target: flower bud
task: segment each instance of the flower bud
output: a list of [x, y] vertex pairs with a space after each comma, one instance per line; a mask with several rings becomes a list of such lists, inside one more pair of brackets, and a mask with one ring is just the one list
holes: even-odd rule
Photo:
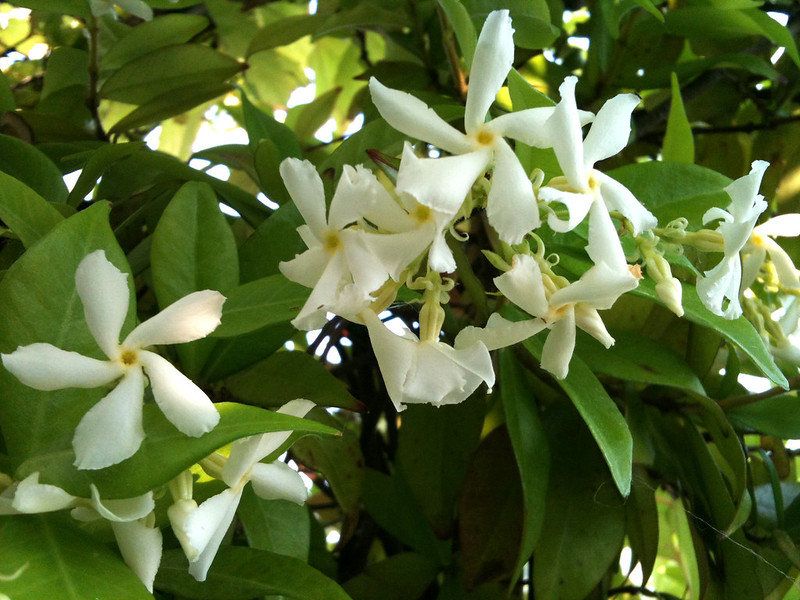
[[656, 284], [656, 291], [660, 299], [666, 304], [667, 308], [679, 317], [683, 316], [684, 312], [682, 305], [682, 287], [680, 281], [672, 276]]

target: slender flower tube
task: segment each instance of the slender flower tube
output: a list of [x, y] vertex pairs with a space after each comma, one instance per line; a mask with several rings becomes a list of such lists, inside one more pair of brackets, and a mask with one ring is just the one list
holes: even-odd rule
[[24, 384], [39, 390], [47, 391], [73, 387], [92, 388], [107, 385], [117, 380], [115, 388], [84, 415], [74, 434], [75, 465], [80, 469], [99, 469], [118, 463], [134, 454], [143, 441], [142, 408], [146, 372], [156, 402], [166, 417], [184, 434], [197, 438], [210, 430], [219, 422], [219, 414], [206, 394], [160, 355], [143, 349], [149, 346], [184, 343], [205, 337], [219, 325], [225, 297], [217, 291], [206, 290], [189, 294], [138, 326], [120, 344], [119, 337], [130, 304], [127, 276], [110, 263], [101, 249], [86, 255], [76, 270], [76, 288], [83, 305], [87, 326], [108, 360], [102, 361], [44, 343], [22, 346], [10, 354], [2, 354], [2, 364]]

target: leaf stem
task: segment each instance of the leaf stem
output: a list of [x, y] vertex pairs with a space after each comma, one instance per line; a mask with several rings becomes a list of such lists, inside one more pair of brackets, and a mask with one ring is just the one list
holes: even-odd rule
[[781, 387], [775, 387], [763, 392], [755, 394], [749, 394], [721, 399], [718, 402], [719, 407], [724, 411], [728, 411], [738, 407], [754, 404], [764, 400], [785, 394], [800, 388], [800, 375], [796, 375], [788, 380], [789, 384], [788, 390]]

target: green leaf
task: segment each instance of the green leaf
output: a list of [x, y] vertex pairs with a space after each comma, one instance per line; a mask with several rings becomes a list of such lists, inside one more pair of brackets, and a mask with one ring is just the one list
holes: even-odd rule
[[33, 190], [15, 178], [0, 171], [0, 218], [20, 239], [25, 246], [29, 247], [47, 234], [50, 230], [61, 222], [63, 218], [59, 212]]
[[686, 114], [680, 91], [680, 86], [677, 75], [673, 72], [671, 76], [671, 99], [670, 110], [663, 145], [663, 158], [664, 162], [694, 163], [694, 142], [691, 127]]
[[205, 582], [197, 582], [188, 572], [188, 563], [181, 549], [165, 552], [155, 583], [156, 589], [200, 600], [246, 600], [267, 595], [278, 595], [293, 600], [352, 600], [338, 584], [302, 561], [271, 552], [244, 547], [226, 546], [219, 550]]
[[506, 428], [501, 426], [496, 428], [484, 438], [474, 455], [465, 479], [459, 504], [459, 537], [464, 568], [465, 588], [472, 589], [487, 582], [507, 580], [518, 567], [524, 525], [524, 503], [519, 471], [516, 466], [513, 448]]
[[631, 331], [613, 331], [616, 344], [607, 349], [589, 335], [579, 330], [575, 353], [585, 362], [592, 372], [612, 376], [622, 380], [667, 386], [693, 391], [699, 394], [706, 394], [701, 382], [684, 360], [670, 349], [651, 339]]
[[291, 351], [289, 352], [278, 352], [247, 370], [225, 380], [225, 387], [233, 394], [236, 399], [252, 405], [266, 407], [279, 406], [295, 398], [311, 398], [317, 405], [357, 410], [364, 407], [348, 391], [343, 382], [333, 376], [330, 372], [319, 360], [305, 352]]
[[653, 2], [653, 0], [634, 0], [634, 2], [643, 8], [652, 15], [662, 22], [664, 21], [664, 15], [661, 13]]
[[[9, 353], [19, 346], [39, 342], [49, 343], [61, 348], [97, 358], [105, 358], [86, 326], [83, 308], [75, 288], [75, 272], [82, 259], [93, 250], [102, 249], [113, 264], [125, 273], [129, 273], [128, 264], [108, 224], [109, 204], [99, 203], [59, 223], [44, 237], [30, 247], [7, 271], [0, 284], [0, 352]], [[13, 458], [24, 459], [54, 446], [61, 447], [69, 444], [76, 426], [86, 411], [108, 392], [104, 389], [79, 390], [69, 389], [44, 392], [25, 386], [7, 371], [0, 368], [0, 423], [8, 452]], [[132, 328], [135, 318], [135, 302], [132, 296], [123, 335]]]
[[[553, 407], [545, 414], [544, 427], [548, 434], [553, 464], [551, 468], [544, 525], [535, 553], [533, 583], [536, 600], [550, 600], [587, 597], [616, 559], [623, 543], [625, 528], [625, 512], [623, 500], [607, 478], [600, 454], [574, 410], [563, 403]], [[575, 365], [573, 358], [570, 374]]]
[[471, 66], [473, 57], [477, 42], [477, 32], [468, 12], [460, 0], [438, 0], [438, 4], [442, 9], [450, 22], [461, 50], [461, 54], [463, 57], [468, 71]]
[[244, 490], [238, 509], [238, 513], [245, 531], [250, 547], [261, 550], [265, 550], [304, 561], [308, 559], [310, 539], [310, 514], [308, 508], [282, 499], [264, 500], [254, 493], [251, 486], [247, 486]]
[[[508, 88], [513, 107], [515, 111], [541, 107], [551, 107], [555, 105], [554, 101], [531, 85], [515, 68], [509, 72], [508, 81]], [[563, 174], [553, 148], [537, 148], [516, 141], [515, 151], [528, 174], [536, 168], [542, 169], [548, 178]]]
[[755, 403], [731, 409], [726, 413], [731, 422], [738, 427], [751, 429], [760, 433], [775, 436], [782, 439], [796, 439], [800, 437], [800, 401], [794, 391], [775, 397], [762, 399]]
[[[632, 438], [626, 423], [613, 401], [587, 365], [577, 356], [573, 356], [569, 366], [569, 373], [566, 378], [558, 382], [570, 398], [589, 428], [605, 458], [618, 489], [625, 497], [629, 493], [631, 482], [632, 448]], [[543, 336], [537, 336], [524, 342], [524, 346], [540, 361], [544, 344]]]
[[215, 337], [231, 337], [254, 331], [268, 325], [289, 321], [297, 315], [308, 297], [309, 289], [288, 280], [281, 273], [259, 279], [242, 285], [229, 291], [227, 295], [227, 300], [223, 308], [222, 323], [211, 335]]
[[270, 23], [259, 29], [257, 34], [252, 39], [246, 53], [247, 58], [258, 52], [290, 44], [307, 35], [314, 34], [320, 26], [328, 18], [327, 14], [318, 13], [318, 14], [291, 15]]
[[642, 570], [643, 581], [649, 581], [658, 554], [659, 536], [658, 510], [654, 490], [656, 485], [649, 483], [646, 469], [641, 465], [634, 464], [634, 478], [629, 498], [625, 504], [626, 530], [633, 554], [632, 558], [640, 563]]
[[68, 194], [61, 172], [49, 158], [34, 146], [14, 137], [4, 135], [0, 135], [0, 171], [9, 174], [28, 186], [46, 200], [50, 202], [62, 203], [66, 201]]
[[[327, 91], [317, 97], [311, 102], [307, 104], [299, 106], [292, 111], [287, 118], [287, 123], [293, 130], [297, 138], [303, 140], [312, 139], [316, 131], [326, 123], [330, 117], [342, 90], [341, 86]], [[296, 116], [292, 113], [296, 110]]]
[[763, 35], [763, 29], [753, 21], [745, 11], [740, 10], [720, 8], [713, 6], [694, 5], [696, 6], [684, 6], [677, 9], [668, 11], [665, 17], [665, 26], [668, 32], [677, 35], [690, 38], [707, 39], [735, 39], [753, 35]]
[[107, 168], [114, 163], [135, 153], [145, 150], [146, 146], [141, 141], [121, 144], [105, 144], [92, 153], [82, 170], [80, 175], [71, 192], [67, 201], [69, 205], [76, 207], [80, 205], [84, 199], [94, 188], [98, 179]]
[[[104, 98], [132, 104], [142, 105], [164, 94], [194, 86], [199, 86], [223, 82], [239, 72], [243, 68], [239, 62], [206, 46], [191, 44], [178, 44], [157, 49], [126, 64], [109, 77], [100, 90], [100, 95]], [[158, 69], [152, 69], [153, 64], [158, 64]]]
[[518, 578], [524, 565], [529, 559], [539, 538], [544, 520], [546, 491], [550, 467], [550, 452], [544, 429], [539, 416], [535, 396], [527, 379], [525, 372], [509, 350], [504, 350], [500, 353], [499, 371], [500, 391], [506, 418], [506, 423], [521, 477], [524, 500], [524, 530], [514, 580]]
[[209, 25], [208, 19], [202, 15], [192, 14], [167, 14], [159, 16], [148, 22], [144, 22], [131, 29], [123, 38], [118, 41], [102, 56], [100, 66], [103, 71], [117, 69], [128, 63], [162, 47], [186, 43], [203, 30]]
[[[203, 290], [215, 290], [225, 294], [238, 285], [238, 257], [236, 244], [232, 231], [220, 209], [217, 197], [213, 189], [205, 183], [189, 182], [180, 188], [164, 211], [152, 236], [151, 255], [151, 265], [154, 289], [159, 306], [163, 309], [188, 294]], [[181, 345], [176, 348], [185, 372], [191, 378], [197, 378], [215, 345], [215, 340], [208, 338]]]
[[374, 3], [359, 3], [350, 8], [332, 14], [319, 26], [314, 37], [319, 38], [341, 29], [360, 29], [365, 28], [380, 31], [399, 29], [412, 26], [406, 11], [401, 11], [394, 8], [384, 8]]
[[788, 28], [770, 17], [769, 14], [758, 9], [750, 9], [743, 11], [761, 30], [765, 36], [778, 46], [782, 46], [786, 48], [786, 52], [792, 59], [797, 66], [800, 66], [800, 57], [794, 35]]
[[452, 537], [455, 508], [471, 457], [479, 443], [486, 409], [483, 397], [473, 397], [457, 405], [443, 406], [410, 405], [403, 414], [398, 436], [398, 448], [395, 460], [398, 469], [402, 471], [414, 496], [437, 536], [442, 539]]
[[210, 432], [198, 438], [188, 437], [177, 430], [164, 416], [155, 404], [147, 404], [144, 408], [144, 426], [146, 437], [137, 453], [129, 459], [110, 467], [94, 471], [79, 471], [73, 467], [74, 453], [69, 446], [39, 454], [20, 465], [16, 476], [19, 480], [39, 470], [42, 482], [56, 485], [77, 496], [90, 497], [89, 483], [95, 483], [103, 499], [128, 498], [143, 494], [168, 482], [181, 472], [232, 441], [247, 436], [278, 431], [290, 431], [320, 434], [338, 434], [336, 430], [320, 423], [250, 406], [228, 403], [217, 403], [221, 418], [219, 424]]
[[82, 90], [88, 89], [90, 81], [88, 70], [89, 54], [84, 50], [66, 47], [59, 47], [53, 49], [47, 61], [42, 92], [42, 100], [46, 100], [47, 98], [60, 91], [75, 87]]
[[152, 600], [152, 596], [137, 577], [108, 546], [89, 536], [76, 527], [64, 524], [63, 519], [53, 515], [35, 515], [31, 516], [0, 516], [0, 563], [3, 575], [20, 574], [11, 580], [4, 578], [0, 584], [0, 594], [15, 600], [41, 600], [46, 597], [65, 600]]
[[12, 89], [9, 82], [8, 78], [4, 73], [0, 71], [0, 114], [9, 111], [13, 111], [17, 108]]
[[244, 124], [247, 132], [251, 150], [255, 153], [262, 140], [272, 140], [280, 150], [282, 158], [290, 157], [301, 158], [302, 152], [297, 138], [292, 130], [269, 115], [260, 110], [252, 104], [246, 95], [242, 92], [241, 96], [243, 105]]
[[91, 12], [87, 0], [16, 0], [14, 4], [27, 8], [44, 11], [61, 13], [87, 19], [91, 19]]
[[305, 251], [307, 247], [297, 232], [297, 227], [305, 223], [294, 202], [289, 202], [280, 207], [253, 232], [239, 247], [239, 257], [241, 281], [245, 283], [264, 277], [279, 274], [279, 262], [292, 260], [296, 255]]
[[297, 331], [290, 323], [284, 322], [262, 328], [251, 333], [220, 340], [204, 369], [206, 381], [215, 381], [235, 374], [246, 368], [251, 366], [268, 357], [283, 347], [286, 341], [296, 335]]
[[344, 584], [345, 591], [355, 600], [407, 600], [419, 598], [436, 578], [439, 570], [437, 565], [425, 556], [411, 552], [404, 552], [387, 558], [381, 561], [367, 566], [365, 571]]

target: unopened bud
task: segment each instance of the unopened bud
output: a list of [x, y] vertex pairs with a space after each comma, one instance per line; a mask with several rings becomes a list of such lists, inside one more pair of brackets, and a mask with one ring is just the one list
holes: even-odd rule
[[668, 309], [674, 313], [679, 317], [683, 316], [684, 312], [682, 305], [682, 287], [680, 281], [674, 277], [670, 277], [657, 283], [655, 289], [660, 299], [664, 302]]

